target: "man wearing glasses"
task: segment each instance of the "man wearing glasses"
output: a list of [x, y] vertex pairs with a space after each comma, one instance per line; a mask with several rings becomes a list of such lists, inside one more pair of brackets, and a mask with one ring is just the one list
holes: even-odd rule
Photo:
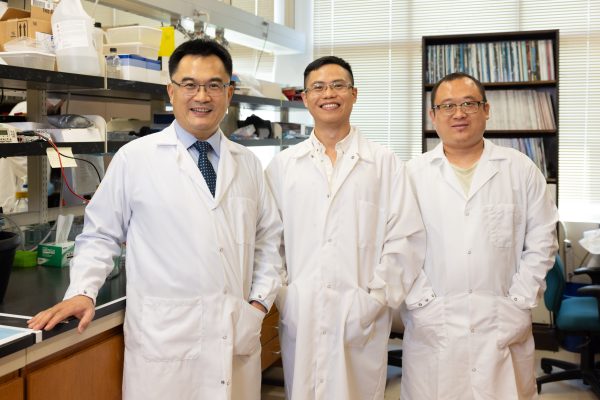
[[534, 344], [532, 333], [531, 309], [536, 306], [545, 288], [545, 274], [552, 267], [557, 246], [555, 231], [557, 212], [554, 202], [546, 192], [546, 182], [541, 172], [527, 156], [513, 149], [497, 146], [483, 137], [490, 110], [483, 87], [479, 81], [465, 73], [452, 73], [441, 80], [432, 88], [430, 117], [441, 140], [435, 149], [408, 162], [408, 173], [418, 201], [427, 233], [427, 246], [424, 269], [407, 297], [404, 310], [403, 373], [401, 391], [401, 399], [530, 399], [536, 396]]
[[228, 140], [218, 128], [234, 92], [231, 85], [232, 61], [228, 51], [214, 41], [192, 40], [179, 46], [169, 59], [170, 83], [167, 90], [175, 115], [175, 122], [163, 131], [136, 140], [121, 148], [112, 160], [106, 176], [86, 209], [84, 231], [77, 239], [71, 269], [71, 282], [64, 301], [35, 316], [28, 324], [33, 329], [50, 329], [72, 314], [80, 319], [79, 332], [83, 331], [94, 315], [94, 303], [98, 290], [113, 267], [112, 257], [119, 253], [121, 243], [127, 240], [127, 304], [124, 329], [125, 345], [123, 399], [209, 399], [260, 400], [260, 330], [264, 315], [273, 302], [280, 284], [280, 257], [278, 251], [281, 233], [281, 223], [257, 158], [245, 148]]
[[280, 334], [287, 399], [297, 400], [325, 399], [350, 400], [383, 399], [386, 379], [387, 346], [391, 323], [390, 308], [399, 306], [422, 267], [425, 245], [423, 225], [405, 174], [404, 166], [389, 150], [365, 139], [357, 128], [350, 125], [350, 116], [358, 95], [350, 65], [338, 57], [328, 56], [314, 61], [305, 68], [303, 101], [314, 119], [315, 127], [309, 139], [280, 153], [267, 168], [267, 177], [284, 224], [284, 242], [282, 248], [285, 255], [286, 271], [283, 277], [284, 285], [276, 300], [280, 314]]

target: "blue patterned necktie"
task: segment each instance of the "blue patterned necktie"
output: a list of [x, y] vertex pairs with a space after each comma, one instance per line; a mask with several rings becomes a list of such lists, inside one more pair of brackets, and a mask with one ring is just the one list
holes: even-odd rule
[[214, 169], [207, 156], [207, 153], [212, 150], [212, 146], [208, 142], [202, 141], [197, 141], [192, 145], [199, 151], [198, 166], [206, 182], [211, 193], [214, 197], [215, 193], [216, 183], [217, 177]]

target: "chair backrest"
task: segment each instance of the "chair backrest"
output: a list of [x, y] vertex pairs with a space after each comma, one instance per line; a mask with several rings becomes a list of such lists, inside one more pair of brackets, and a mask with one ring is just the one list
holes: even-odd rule
[[544, 301], [547, 309], [555, 314], [559, 311], [565, 287], [564, 267], [559, 255], [557, 255], [553, 267], [547, 272], [546, 281], [547, 287], [544, 296]]

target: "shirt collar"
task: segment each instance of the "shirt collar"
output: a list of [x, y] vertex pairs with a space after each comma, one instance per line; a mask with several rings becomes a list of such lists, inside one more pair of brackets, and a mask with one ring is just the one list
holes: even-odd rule
[[[336, 151], [340, 152], [344, 154], [348, 152], [351, 146], [355, 141], [353, 140], [355, 136], [355, 129], [351, 128], [348, 135], [346, 135], [343, 139], [336, 143], [335, 147]], [[310, 142], [312, 145], [314, 150], [324, 154], [325, 152], [325, 147], [319, 140], [316, 136], [313, 129], [313, 131], [310, 136]]]
[[[183, 144], [186, 149], [189, 149], [198, 139], [194, 136], [181, 127], [175, 119], [174, 125], [177, 137], [179, 141]], [[212, 147], [213, 150], [217, 156], [220, 156], [221, 138], [220, 129], [216, 129], [218, 130], [206, 140]]]

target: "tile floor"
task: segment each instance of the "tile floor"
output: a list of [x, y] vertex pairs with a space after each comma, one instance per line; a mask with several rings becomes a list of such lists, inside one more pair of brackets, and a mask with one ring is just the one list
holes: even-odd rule
[[[542, 388], [542, 392], [539, 398], [541, 400], [596, 400], [596, 398], [586, 385], [579, 381], [566, 381], [546, 384]], [[388, 367], [388, 377], [385, 395], [385, 400], [399, 400], [400, 396], [401, 372], [401, 368], [392, 367]], [[280, 400], [285, 399], [284, 391], [282, 387], [263, 384], [262, 393], [262, 400]], [[561, 351], [557, 353], [543, 351], [536, 351], [536, 357], [538, 360], [537, 364], [539, 367], [539, 359], [543, 357], [560, 358], [570, 361], [577, 362], [577, 354]], [[265, 371], [265, 376], [276, 381], [282, 381], [282, 372], [281, 367], [273, 367]], [[393, 340], [390, 343], [390, 349], [398, 348], [402, 342]], [[543, 375], [541, 368], [539, 368], [538, 375]]]

